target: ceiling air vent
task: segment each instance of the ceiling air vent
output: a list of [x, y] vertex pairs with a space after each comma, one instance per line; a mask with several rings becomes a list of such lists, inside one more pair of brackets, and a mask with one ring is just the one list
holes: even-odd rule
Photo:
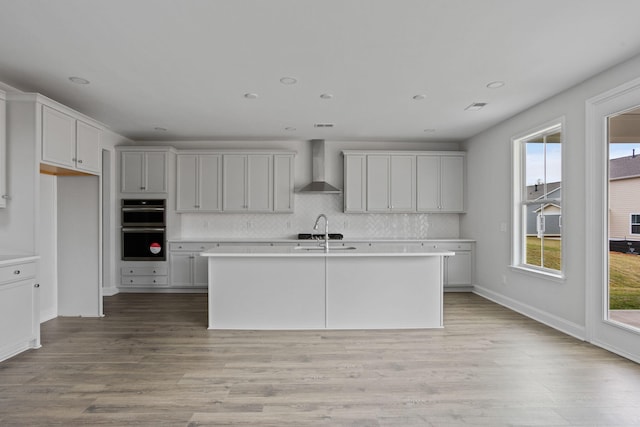
[[316, 128], [330, 128], [334, 127], [334, 124], [332, 123], [315, 123], [314, 126]]

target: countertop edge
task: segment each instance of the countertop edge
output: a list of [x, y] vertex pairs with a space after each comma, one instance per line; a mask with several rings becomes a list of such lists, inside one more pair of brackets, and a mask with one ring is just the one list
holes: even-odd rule
[[40, 259], [40, 256], [36, 255], [16, 255], [10, 254], [12, 255], [0, 255], [0, 267], [10, 265], [26, 263], [36, 261]]

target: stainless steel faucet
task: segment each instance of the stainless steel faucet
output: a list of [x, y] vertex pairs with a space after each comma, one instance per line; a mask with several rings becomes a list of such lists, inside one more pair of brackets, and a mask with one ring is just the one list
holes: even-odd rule
[[324, 214], [320, 214], [317, 218], [314, 225], [313, 230], [317, 230], [319, 226], [319, 222], [321, 218], [324, 218], [325, 224], [325, 228], [324, 237], [325, 243], [324, 247], [326, 252], [330, 251], [329, 250], [329, 222], [327, 216]]

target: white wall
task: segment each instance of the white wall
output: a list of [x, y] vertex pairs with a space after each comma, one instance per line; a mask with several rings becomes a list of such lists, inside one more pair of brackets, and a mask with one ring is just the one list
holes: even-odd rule
[[99, 178], [95, 176], [58, 176], [57, 209], [57, 225], [58, 229], [57, 248], [58, 270], [58, 313], [62, 316], [88, 316], [95, 317], [101, 315], [101, 301], [102, 293], [100, 288], [101, 280], [99, 273], [99, 256], [100, 248], [99, 235], [100, 229], [99, 212], [100, 202]]
[[[461, 147], [467, 151], [468, 173], [468, 214], [461, 217], [461, 235], [477, 240], [476, 279], [478, 292], [535, 318], [574, 335], [585, 337], [585, 266], [586, 262], [585, 233], [590, 233], [585, 228], [585, 195], [589, 190], [586, 185], [585, 132], [585, 100], [640, 76], [640, 57], [636, 57], [551, 98], [465, 142]], [[561, 116], [565, 117], [564, 177], [563, 186], [563, 254], [565, 265], [566, 280], [562, 283], [510, 270], [510, 233], [501, 231], [500, 223], [511, 224], [511, 138], [536, 126]]]
[[40, 256], [38, 264], [38, 276], [37, 280], [40, 285], [39, 291], [40, 301], [40, 321], [44, 322], [58, 316], [58, 301], [57, 296], [58, 292], [57, 269], [57, 179], [55, 176], [40, 174], [40, 208], [38, 213], [40, 229], [39, 248], [38, 252]]

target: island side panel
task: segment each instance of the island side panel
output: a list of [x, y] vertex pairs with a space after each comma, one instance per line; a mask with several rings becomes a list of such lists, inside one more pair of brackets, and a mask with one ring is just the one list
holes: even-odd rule
[[335, 257], [327, 259], [327, 299], [328, 303], [327, 324], [329, 329], [412, 328], [442, 328], [443, 274], [442, 256], [402, 257], [395, 257], [357, 257], [345, 258]]
[[325, 259], [321, 257], [298, 258], [284, 257], [209, 257], [209, 329], [321, 329], [325, 327]]

